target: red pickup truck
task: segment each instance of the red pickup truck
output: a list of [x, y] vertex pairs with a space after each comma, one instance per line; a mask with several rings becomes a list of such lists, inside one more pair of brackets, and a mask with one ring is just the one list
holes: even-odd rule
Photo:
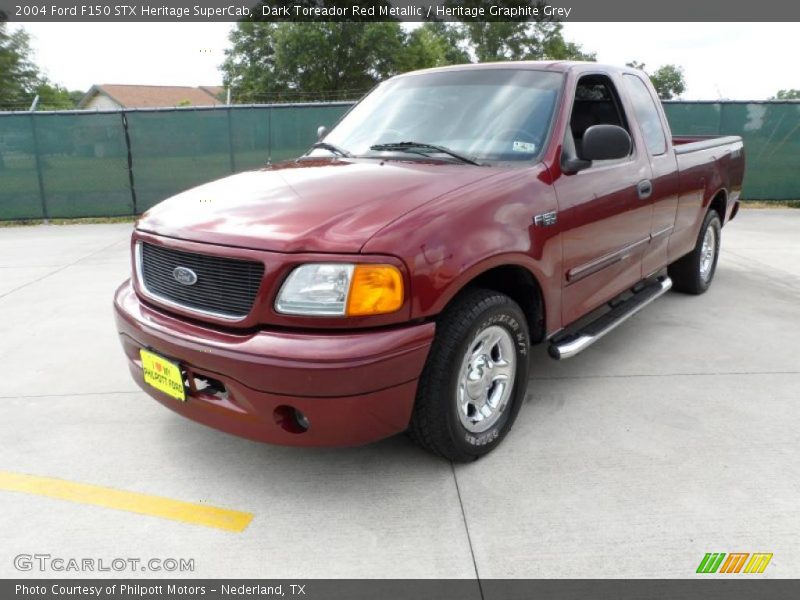
[[116, 324], [134, 378], [147, 393], [176, 412], [210, 426], [255, 440], [294, 445], [356, 445], [406, 431], [426, 449], [454, 461], [470, 461], [494, 449], [509, 431], [527, 393], [530, 344], [547, 343], [555, 360], [574, 356], [670, 288], [696, 295], [707, 290], [714, 276], [723, 225], [736, 215], [745, 165], [741, 138], [673, 138], [651, 82], [639, 71], [590, 63], [524, 62], [447, 67], [399, 75], [378, 85], [303, 157], [208, 183], [164, 201], [140, 217], [132, 237], [132, 276], [115, 293]]

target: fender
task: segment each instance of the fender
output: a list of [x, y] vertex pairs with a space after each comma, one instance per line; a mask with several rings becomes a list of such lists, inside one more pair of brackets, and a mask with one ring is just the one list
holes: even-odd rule
[[536, 214], [559, 211], [546, 166], [539, 164], [530, 167], [506, 169], [491, 177], [447, 194], [408, 213], [376, 233], [362, 248], [361, 252], [391, 254], [404, 260], [411, 277], [412, 300], [411, 319], [425, 319], [435, 317], [456, 294], [477, 277], [493, 268], [508, 265], [523, 267], [533, 276], [542, 291], [547, 320], [545, 327], [549, 333], [560, 328], [561, 281], [558, 275], [561, 261], [560, 224], [534, 223]]
[[714, 188], [713, 193], [708, 193], [708, 186], [697, 215], [694, 219], [691, 226], [678, 232], [674, 232], [670, 238], [669, 243], [669, 260], [671, 262], [691, 252], [694, 247], [698, 235], [705, 215], [710, 208], [714, 198], [721, 193], [725, 199], [726, 209], [722, 219], [723, 226], [728, 212], [727, 207], [729, 195], [728, 191], [724, 187]]
[[441, 312], [454, 298], [474, 281], [490, 271], [499, 267], [518, 267], [523, 269], [531, 275], [541, 294], [542, 308], [545, 318], [546, 336], [561, 328], [561, 324], [558, 315], [560, 315], [560, 302], [561, 298], [560, 289], [556, 289], [551, 286], [545, 286], [542, 282], [550, 278], [550, 274], [546, 273], [542, 268], [542, 264], [523, 254], [515, 253], [507, 253], [488, 257], [468, 267], [449, 283], [431, 306], [426, 316], [432, 316]]

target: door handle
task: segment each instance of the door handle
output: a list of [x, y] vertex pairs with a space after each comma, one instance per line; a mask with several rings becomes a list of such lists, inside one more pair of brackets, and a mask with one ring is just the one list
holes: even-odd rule
[[652, 193], [653, 189], [652, 182], [649, 180], [641, 180], [637, 185], [637, 190], [639, 199], [646, 199], [650, 197]]

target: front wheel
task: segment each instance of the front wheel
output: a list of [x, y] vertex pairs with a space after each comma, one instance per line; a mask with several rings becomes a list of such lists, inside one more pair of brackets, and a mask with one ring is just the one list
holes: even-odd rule
[[721, 223], [718, 214], [715, 210], [711, 210], [707, 214], [702, 224], [694, 250], [668, 267], [668, 273], [673, 282], [673, 290], [691, 294], [700, 294], [705, 292], [711, 285], [716, 269], [719, 254], [721, 237]]
[[529, 334], [524, 313], [512, 299], [505, 295], [491, 290], [473, 289], [462, 294], [438, 319], [436, 337], [420, 380], [409, 432], [414, 440], [425, 449], [450, 460], [461, 462], [472, 461], [494, 449], [509, 431], [524, 400], [528, 375]]

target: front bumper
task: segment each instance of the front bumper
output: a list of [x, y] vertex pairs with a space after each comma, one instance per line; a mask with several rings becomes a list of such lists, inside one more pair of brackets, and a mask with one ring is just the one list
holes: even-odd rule
[[[338, 331], [306, 333], [271, 331], [228, 332], [170, 315], [143, 302], [136, 295], [129, 280], [117, 289], [114, 301], [117, 328], [133, 377], [143, 390], [173, 411], [198, 422], [242, 437], [277, 444], [311, 446], [341, 446], [358, 445], [382, 439], [405, 430], [409, 422], [419, 377], [430, 349], [435, 326], [430, 323], [368, 331], [346, 332]], [[139, 354], [140, 348], [146, 348], [180, 363], [190, 384], [186, 403], [177, 401], [144, 383]], [[300, 433], [286, 424], [286, 408], [301, 411], [308, 420], [308, 428]], [[192, 383], [198, 378], [215, 380], [224, 384], [225, 394], [202, 392]]]

